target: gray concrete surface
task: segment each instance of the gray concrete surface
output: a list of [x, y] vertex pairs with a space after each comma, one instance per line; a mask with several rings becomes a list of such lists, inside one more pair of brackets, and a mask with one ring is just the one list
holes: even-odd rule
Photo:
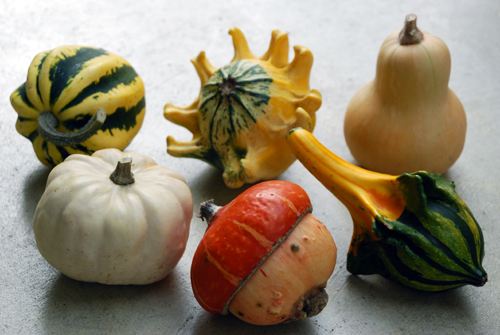
[[[263, 1], [52, 1], [12, 1], [0, 0], [0, 93], [0, 139], [2, 160], [0, 166], [0, 334], [361, 334], [500, 334], [500, 242], [499, 216], [500, 113], [500, 4], [499, 0], [397, 1]], [[338, 265], [328, 284], [329, 304], [319, 316], [296, 323], [267, 327], [249, 326], [233, 316], [214, 316], [204, 311], [193, 298], [189, 278], [190, 261], [205, 228], [205, 223], [194, 217], [187, 249], [176, 269], [165, 280], [148, 286], [118, 287], [79, 282], [61, 275], [42, 258], [36, 247], [32, 227], [34, 210], [43, 192], [49, 170], [37, 161], [29, 141], [18, 135], [14, 127], [17, 116], [9, 102], [10, 93], [24, 82], [29, 64], [38, 52], [67, 44], [98, 46], [118, 54], [130, 61], [144, 80], [147, 94], [147, 112], [143, 128], [128, 149], [148, 154], [160, 164], [181, 172], [191, 187], [196, 204], [213, 197], [219, 205], [227, 203], [243, 190], [227, 190], [222, 181], [220, 172], [202, 162], [171, 157], [166, 152], [166, 136], [170, 134], [180, 139], [190, 139], [189, 132], [163, 119], [163, 105], [168, 102], [180, 105], [190, 104], [199, 93], [199, 80], [189, 60], [204, 49], [213, 66], [221, 67], [233, 58], [233, 49], [228, 29], [236, 25], [245, 33], [252, 51], [259, 56], [267, 50], [272, 29], [288, 32], [291, 45], [304, 45], [311, 49], [315, 57], [310, 85], [324, 95], [315, 135], [328, 147], [346, 160], [354, 162], [344, 141], [342, 126], [347, 103], [360, 86], [373, 78], [379, 46], [388, 34], [402, 26], [405, 14], [417, 13], [420, 28], [442, 38], [448, 45], [452, 58], [450, 86], [462, 101], [468, 117], [467, 141], [461, 158], [444, 176], [455, 182], [459, 193], [474, 213], [484, 232], [486, 253], [483, 265], [490, 280], [483, 288], [465, 287], [441, 293], [417, 292], [376, 276], [352, 276], [345, 269], [346, 255], [352, 232], [351, 219], [346, 209], [299, 163], [293, 164], [280, 178], [298, 183], [308, 191], [314, 205], [314, 214], [330, 228], [339, 249]]]

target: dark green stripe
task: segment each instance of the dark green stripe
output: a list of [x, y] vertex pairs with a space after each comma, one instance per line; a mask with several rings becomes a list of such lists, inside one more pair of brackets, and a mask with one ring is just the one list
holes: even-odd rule
[[385, 249], [385, 253], [391, 264], [401, 275], [405, 277], [409, 280], [428, 285], [435, 286], [457, 286], [467, 284], [480, 285], [480, 282], [476, 281], [472, 282], [466, 279], [462, 280], [454, 280], [446, 281], [434, 280], [427, 278], [423, 277], [418, 271], [412, 269], [402, 262], [397, 255], [397, 248], [393, 246], [387, 245]]
[[46, 158], [45, 158], [47, 162], [51, 165], [56, 165], [54, 161], [50, 155], [48, 149], [48, 142], [45, 140], [43, 140], [42, 145], [42, 149], [45, 153]]
[[251, 95], [251, 96], [259, 98], [259, 99], [263, 101], [261, 102], [266, 104], [269, 102], [270, 98], [268, 95], [254, 92], [253, 91], [245, 90], [245, 89], [238, 86], [237, 85], [236, 90], [242, 93]]
[[55, 146], [55, 147], [59, 152], [61, 154], [63, 162], [69, 155], [70, 157], [70, 153], [62, 146]]
[[38, 70], [36, 76], [36, 90], [39, 97], [41, 102], [44, 102], [43, 101], [40, 89], [40, 83], [39, 78], [41, 71], [43, 65], [49, 53], [47, 53], [41, 60], [39, 65], [38, 66]]
[[[386, 249], [385, 244], [387, 243], [392, 246], [396, 245], [400, 245], [404, 249], [408, 248], [412, 253], [424, 261], [432, 267], [438, 270], [447, 275], [466, 278], [469, 278], [471, 282], [477, 282], [477, 277], [468, 275], [460, 272], [449, 269], [445, 267], [430, 257], [428, 255], [424, 250], [409, 238], [407, 234], [401, 234], [396, 230], [392, 230], [388, 229], [382, 222], [375, 221], [374, 231], [378, 230], [379, 231], [383, 230], [384, 237], [383, 248]], [[432, 241], [431, 241], [434, 245], [436, 244]]]
[[31, 108], [35, 108], [34, 106], [29, 99], [27, 95], [26, 88], [26, 83], [25, 83], [20, 86], [19, 86], [17, 90], [16, 90], [20, 98], [23, 102], [26, 105]]
[[[108, 115], [101, 129], [103, 131], [109, 131], [113, 137], [112, 129], [122, 129], [129, 130], [137, 125], [137, 117], [145, 107], [145, 96], [135, 105], [128, 109], [124, 107], [117, 108], [115, 112], [110, 115]], [[70, 131], [74, 131], [82, 128], [88, 123], [92, 116], [89, 114], [78, 114], [75, 118], [66, 120], [63, 122], [63, 126]]]
[[[409, 210], [405, 209], [397, 221], [402, 224], [412, 228], [422, 235], [422, 237], [426, 239], [439, 249], [449, 258], [458, 265], [468, 272], [474, 276], [480, 276], [480, 273], [478, 273], [477, 269], [472, 269], [469, 265], [465, 263], [455, 255], [453, 251], [424, 227], [422, 223], [416, 215]], [[428, 201], [428, 206], [433, 203], [432, 207], [437, 211], [442, 212], [446, 210], [442, 208], [438, 210], [438, 207], [445, 207], [444, 205], [438, 202], [434, 202], [432, 200]]]
[[272, 83], [273, 81], [273, 79], [271, 78], [257, 78], [259, 79], [245, 80], [238, 80], [238, 84], [248, 84], [261, 82], [268, 83]]
[[35, 130], [27, 136], [25, 137], [28, 139], [32, 142], [36, 141], [35, 140], [39, 135], [38, 130]]
[[92, 155], [94, 152], [95, 151], [91, 150], [84, 146], [80, 144], [75, 144], [77, 145], [72, 146], [72, 148], [79, 151], [84, 153], [88, 155]]
[[471, 257], [475, 267], [478, 268], [480, 267], [474, 235], [469, 225], [457, 214], [459, 211], [449, 206], [447, 206], [442, 204], [437, 201], [432, 201], [432, 200], [427, 203], [428, 207], [431, 211], [439, 214], [454, 223], [457, 228], [461, 233], [466, 241], [468, 247], [470, 252]]
[[93, 95], [97, 99], [99, 93], [105, 94], [121, 85], [127, 86], [134, 82], [138, 76], [134, 69], [130, 65], [125, 65], [119, 68], [112, 69], [111, 73], [107, 75], [100, 78], [98, 82], [94, 82], [89, 85], [82, 90], [80, 92], [77, 96], [59, 111], [59, 114], [70, 108], [79, 104], [84, 100], [89, 97]]
[[231, 96], [234, 100], [235, 101], [241, 106], [254, 122], [257, 123], [257, 119], [256, 118], [244, 104], [238, 95], [233, 93]]
[[62, 92], [71, 82], [85, 66], [85, 63], [97, 57], [107, 53], [104, 49], [82, 48], [76, 51], [75, 55], [67, 56], [62, 53], [63, 58], [60, 58], [51, 66], [49, 74], [49, 80], [51, 81], [50, 100], [50, 106], [53, 106]]
[[222, 103], [223, 99], [219, 97], [219, 100], [216, 107], [215, 111], [214, 111], [212, 119], [210, 120], [209, 133], [210, 144], [212, 148], [214, 148], [213, 137], [214, 130], [213, 129], [214, 125], [214, 121], [217, 114]]
[[479, 236], [480, 248], [478, 256], [479, 258], [479, 262], [481, 262], [483, 260], [485, 252], [484, 249], [484, 239], [483, 235], [482, 230], [479, 225], [469, 208], [466, 206], [465, 205], [465, 209], [468, 214], [472, 219], [478, 230]]

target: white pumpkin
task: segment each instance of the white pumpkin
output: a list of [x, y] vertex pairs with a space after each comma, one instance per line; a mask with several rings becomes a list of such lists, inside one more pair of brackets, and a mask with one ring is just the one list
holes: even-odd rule
[[[134, 152], [122, 152], [116, 149], [105, 149], [96, 152], [91, 156], [75, 154], [68, 157], [65, 161], [54, 168], [49, 175], [45, 191], [36, 209], [34, 219], [34, 232], [37, 246], [42, 256], [53, 266], [66, 275], [77, 280], [107, 284], [148, 284], [165, 278], [177, 264], [184, 252], [188, 238], [193, 209], [192, 194], [182, 174], [158, 165], [150, 157]], [[119, 181], [126, 176], [132, 177], [127, 184]]]

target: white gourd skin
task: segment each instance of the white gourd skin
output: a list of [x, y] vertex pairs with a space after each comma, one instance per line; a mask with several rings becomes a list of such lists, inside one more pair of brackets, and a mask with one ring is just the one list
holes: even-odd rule
[[[122, 152], [116, 149], [99, 150], [91, 156], [81, 155], [72, 155], [52, 170], [49, 176], [46, 189], [35, 211], [34, 224], [34, 232], [38, 249], [44, 258], [53, 266], [66, 275], [77, 280], [107, 284], [148, 284], [165, 278], [177, 264], [184, 252], [188, 238], [193, 208], [191, 192], [184, 179], [179, 173], [157, 165], [150, 157], [133, 152]], [[126, 157], [132, 157], [132, 172], [136, 181], [129, 185], [116, 185], [110, 178], [118, 161]]]
[[[269, 325], [306, 318], [306, 314], [302, 310], [305, 304], [305, 299], [309, 298], [318, 292], [314, 290], [325, 287], [335, 268], [337, 256], [337, 250], [334, 240], [326, 227], [313, 214], [306, 214], [300, 222], [283, 242], [259, 268], [241, 290], [235, 295], [229, 307], [230, 312], [244, 321], [258, 325]], [[292, 249], [293, 244], [297, 245], [298, 249]]]
[[382, 45], [378, 58], [375, 79], [363, 86], [352, 98], [347, 109], [344, 122], [344, 133], [347, 144], [352, 154], [361, 166], [371, 170], [383, 173], [397, 175], [423, 170], [428, 172], [441, 174], [447, 171], [459, 157], [465, 144], [466, 126], [466, 116], [463, 106], [455, 94], [448, 86], [451, 67], [451, 60], [449, 50], [443, 41], [437, 37], [423, 31], [423, 39], [418, 43], [410, 45], [401, 45], [398, 37], [400, 30], [389, 35]]

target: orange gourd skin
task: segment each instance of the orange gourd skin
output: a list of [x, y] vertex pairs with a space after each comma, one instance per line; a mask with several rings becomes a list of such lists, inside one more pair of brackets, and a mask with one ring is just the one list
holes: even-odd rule
[[465, 144], [466, 126], [466, 117], [464, 109], [460, 101], [452, 90], [448, 88], [451, 65], [450, 53], [444, 41], [423, 31], [423, 39], [418, 43], [410, 45], [401, 45], [398, 36], [401, 31], [396, 31], [388, 36], [381, 47], [378, 59], [375, 79], [363, 86], [352, 98], [347, 109], [344, 122], [344, 133], [347, 144], [354, 158], [365, 168], [382, 173], [397, 175], [422, 170], [438, 174], [444, 173], [453, 165], [460, 155]]
[[227, 205], [219, 209], [210, 224], [194, 255], [191, 270], [191, 281], [194, 294], [197, 300], [204, 309], [215, 314], [227, 314], [230, 300], [242, 281], [252, 273], [280, 239], [284, 239], [294, 226], [304, 215], [312, 210], [310, 199], [304, 190], [299, 186], [289, 182], [276, 180], [261, 183], [251, 187]]

